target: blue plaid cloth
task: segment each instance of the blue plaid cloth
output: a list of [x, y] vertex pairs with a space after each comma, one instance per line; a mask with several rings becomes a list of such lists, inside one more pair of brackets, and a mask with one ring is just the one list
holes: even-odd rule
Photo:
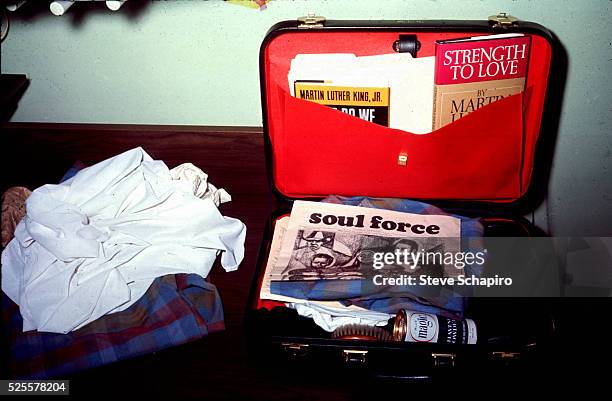
[[[465, 308], [466, 297], [469, 296], [469, 289], [419, 285], [411, 286], [375, 286], [371, 280], [323, 280], [301, 281], [272, 281], [270, 292], [302, 299], [321, 300], [338, 300], [348, 305], [353, 304], [372, 310], [390, 313], [395, 313], [400, 309], [404, 308], [453, 317], [461, 317]], [[449, 215], [444, 211], [432, 205], [416, 201], [403, 199], [329, 196], [322, 202], [391, 210], [415, 214], [438, 215]], [[451, 215], [461, 220], [461, 251], [466, 252], [478, 252], [483, 250], [483, 237], [484, 228], [478, 219], [455, 215]], [[467, 263], [464, 269], [466, 275], [481, 275], [483, 266]]]
[[2, 293], [2, 325], [4, 333], [9, 341], [9, 371], [11, 378], [38, 379], [61, 377], [74, 372], [145, 354], [198, 339], [212, 332], [224, 330], [223, 309], [216, 287], [196, 274], [178, 274], [164, 276], [156, 279], [145, 294], [134, 304], [124, 311], [104, 316], [77, 330], [66, 334], [49, 333], [33, 331], [22, 333], [22, 321], [18, 306]]

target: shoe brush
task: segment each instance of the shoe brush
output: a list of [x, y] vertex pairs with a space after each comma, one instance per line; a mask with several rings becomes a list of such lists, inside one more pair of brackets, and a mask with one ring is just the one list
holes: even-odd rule
[[355, 340], [368, 341], [392, 341], [393, 339], [391, 333], [384, 329], [379, 327], [362, 324], [348, 324], [337, 328], [331, 335], [331, 339]]

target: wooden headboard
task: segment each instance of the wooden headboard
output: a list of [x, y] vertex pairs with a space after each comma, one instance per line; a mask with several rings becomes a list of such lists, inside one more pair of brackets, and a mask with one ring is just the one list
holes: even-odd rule
[[56, 183], [71, 166], [77, 161], [90, 165], [140, 145], [155, 159], [163, 160], [170, 168], [182, 163], [191, 162], [209, 174], [210, 180], [216, 185], [225, 187], [230, 193], [262, 193], [267, 191], [262, 133], [259, 127], [231, 127], [128, 125], [26, 123], [4, 123], [0, 134], [3, 154], [1, 160], [2, 171], [1, 190], [17, 185], [25, 186], [33, 189], [47, 183]]

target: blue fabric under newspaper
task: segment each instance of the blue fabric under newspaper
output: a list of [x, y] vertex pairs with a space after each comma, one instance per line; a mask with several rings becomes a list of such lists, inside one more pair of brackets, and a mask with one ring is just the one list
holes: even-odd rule
[[[296, 298], [315, 300], [338, 300], [347, 305], [355, 305], [382, 312], [394, 313], [403, 308], [453, 317], [462, 316], [465, 306], [466, 297], [470, 295], [469, 287], [430, 286], [420, 285], [374, 285], [372, 280], [330, 279], [331, 280], [271, 281], [271, 292]], [[450, 214], [432, 205], [416, 201], [403, 199], [329, 196], [323, 202], [390, 210], [415, 214], [438, 215], [450, 215], [461, 220], [461, 251], [477, 253], [483, 250], [483, 227], [478, 218], [471, 218]], [[480, 276], [484, 265], [467, 264], [463, 268], [466, 276]]]

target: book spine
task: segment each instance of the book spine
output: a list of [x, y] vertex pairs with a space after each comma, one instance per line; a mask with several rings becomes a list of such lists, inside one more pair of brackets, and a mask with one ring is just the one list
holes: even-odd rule
[[439, 128], [437, 125], [438, 116], [439, 110], [438, 103], [437, 98], [438, 100], [438, 86], [434, 84], [433, 97], [433, 101], [432, 122], [432, 130], [435, 130]]

